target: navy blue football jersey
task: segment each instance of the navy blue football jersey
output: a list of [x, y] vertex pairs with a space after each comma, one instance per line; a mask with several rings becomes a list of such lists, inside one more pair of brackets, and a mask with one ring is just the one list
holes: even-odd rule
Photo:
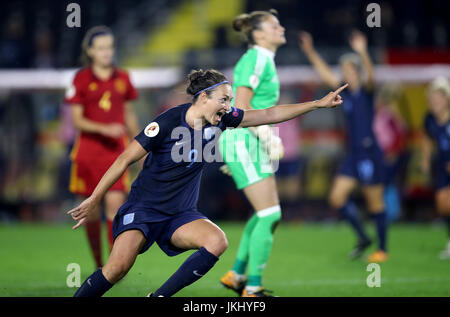
[[442, 162], [450, 162], [450, 120], [445, 124], [439, 125], [434, 116], [430, 113], [428, 113], [425, 118], [424, 124], [425, 126], [425, 130], [429, 137], [436, 141], [437, 146], [439, 155], [439, 160]]
[[194, 130], [185, 120], [186, 112], [192, 104], [188, 103], [172, 108], [156, 117], [152, 122], [135, 137], [136, 141], [140, 143], [145, 150], [149, 152], [145, 160], [143, 168], [132, 185], [128, 201], [133, 202], [135, 209], [152, 210], [164, 214], [175, 214], [189, 210], [195, 210], [199, 191], [201, 175], [204, 164], [220, 157], [219, 150], [215, 151], [215, 145], [222, 131], [229, 127], [234, 128], [240, 124], [244, 115], [244, 111], [233, 107], [222, 118], [217, 126], [209, 124]]
[[378, 146], [373, 130], [372, 126], [374, 118], [374, 97], [372, 92], [367, 90], [364, 86], [358, 90], [353, 92], [348, 89], [343, 90], [341, 94], [343, 98], [343, 110], [347, 119], [348, 133], [348, 145], [351, 150], [356, 152], [370, 148], [374, 146]]

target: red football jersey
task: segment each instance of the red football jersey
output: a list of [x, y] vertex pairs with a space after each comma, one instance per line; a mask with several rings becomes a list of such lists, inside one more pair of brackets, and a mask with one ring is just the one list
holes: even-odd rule
[[[83, 108], [83, 116], [89, 120], [101, 123], [119, 123], [125, 125], [125, 102], [137, 98], [138, 94], [131, 82], [127, 72], [117, 69], [114, 70], [110, 78], [106, 80], [102, 80], [95, 76], [90, 67], [79, 70], [74, 77], [73, 83], [70, 88], [66, 91], [66, 103], [81, 105]], [[72, 160], [100, 160], [104, 159], [109, 160], [123, 151], [126, 145], [127, 137], [123, 137], [115, 139], [95, 133], [80, 132], [71, 155]]]

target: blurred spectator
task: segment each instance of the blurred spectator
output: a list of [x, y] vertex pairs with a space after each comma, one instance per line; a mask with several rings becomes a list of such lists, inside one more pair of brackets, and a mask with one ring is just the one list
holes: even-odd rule
[[58, 181], [60, 190], [59, 191], [60, 198], [63, 200], [67, 199], [70, 200], [74, 198], [74, 195], [70, 193], [69, 189], [70, 177], [70, 169], [71, 165], [70, 156], [75, 140], [77, 132], [74, 126], [72, 116], [71, 108], [69, 104], [63, 103], [60, 109], [60, 117], [59, 136], [59, 140], [65, 145], [66, 149], [66, 155], [62, 157], [62, 161], [60, 162], [59, 173], [59, 179]]
[[2, 37], [0, 41], [0, 68], [25, 68], [30, 66], [30, 49], [25, 37], [25, 29], [23, 16], [18, 13], [14, 13], [8, 18], [1, 31]]
[[406, 151], [407, 126], [404, 120], [401, 116], [396, 105], [401, 89], [398, 85], [391, 84], [381, 88], [376, 101], [376, 112], [374, 120], [374, 131], [378, 142], [384, 154], [385, 166], [385, 193], [384, 193], [388, 219], [393, 221], [399, 218], [401, 210], [400, 198], [396, 182], [396, 178], [401, 167], [405, 165]]
[[38, 68], [53, 68], [55, 65], [55, 59], [52, 51], [53, 47], [53, 40], [51, 32], [48, 30], [39, 30], [35, 37], [35, 55], [33, 63], [33, 67]]
[[35, 120], [29, 96], [25, 94], [16, 94], [6, 97], [0, 104], [1, 113], [0, 120], [0, 157], [2, 157], [0, 188], [0, 209], [6, 209], [14, 213], [13, 217], [18, 217], [24, 220], [28, 220], [32, 219], [32, 215], [30, 203], [33, 199], [33, 190], [31, 186], [32, 180], [33, 166], [36, 156], [35, 150], [36, 146], [36, 127]]

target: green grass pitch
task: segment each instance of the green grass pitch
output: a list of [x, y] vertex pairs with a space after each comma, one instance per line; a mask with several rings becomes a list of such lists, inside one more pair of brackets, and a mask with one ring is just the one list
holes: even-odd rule
[[[349, 261], [347, 255], [354, 242], [354, 238], [349, 228], [343, 224], [281, 224], [276, 231], [273, 252], [266, 269], [263, 281], [266, 287], [274, 291], [279, 296], [450, 296], [450, 260], [444, 261], [438, 259], [438, 253], [445, 245], [446, 233], [443, 227], [434, 225], [394, 225], [389, 232], [390, 261], [381, 265], [381, 288], [370, 288], [365, 284], [368, 274], [364, 260]], [[15, 224], [10, 225], [0, 224], [0, 296], [72, 296], [75, 290], [66, 286], [66, 279], [69, 274], [66, 270], [68, 263], [78, 263], [81, 268], [81, 282], [95, 269], [83, 230], [72, 231], [69, 225]], [[188, 252], [176, 257], [168, 258], [155, 244], [145, 253], [139, 256], [134, 266], [126, 277], [109, 291], [105, 296], [143, 296], [159, 287], [177, 268], [192, 251]], [[196, 283], [182, 290], [177, 296], [234, 296], [233, 292], [225, 289], [218, 283], [219, 279], [232, 265], [244, 223], [218, 223], [228, 236], [229, 248], [210, 272]]]

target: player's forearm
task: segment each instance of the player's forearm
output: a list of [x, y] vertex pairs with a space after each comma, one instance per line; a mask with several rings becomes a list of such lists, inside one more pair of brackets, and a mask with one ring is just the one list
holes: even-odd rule
[[95, 200], [99, 202], [102, 200], [106, 193], [117, 181], [121, 177], [128, 167], [130, 163], [126, 158], [121, 154], [114, 162], [103, 176], [97, 185], [91, 196]]
[[127, 114], [126, 119], [126, 128], [130, 139], [134, 138], [140, 131], [138, 121], [136, 116], [133, 112], [133, 114]]
[[432, 148], [430, 144], [424, 142], [422, 145], [422, 161], [429, 162], [431, 161], [432, 152]]
[[313, 50], [306, 51], [305, 54], [315, 69], [318, 73], [320, 78], [328, 85], [334, 88], [336, 88], [339, 84], [338, 80], [331, 70], [327, 63], [321, 57], [316, 50], [312, 49]]
[[421, 165], [423, 169], [428, 170], [430, 166], [431, 159], [432, 153], [432, 143], [428, 138], [427, 136], [424, 136], [424, 138], [421, 143]]
[[241, 125], [243, 127], [256, 126], [268, 124], [274, 124], [282, 122], [287, 121], [294, 118], [316, 109], [319, 108], [317, 101], [296, 104], [280, 105], [274, 106], [270, 108], [259, 110], [249, 110], [245, 112], [243, 121]]
[[270, 119], [271, 123], [278, 123], [286, 121], [297, 117], [311, 111], [319, 108], [317, 101], [312, 101], [310, 102], [301, 103], [297, 104], [279, 105], [267, 109], [268, 111], [268, 116]]
[[138, 120], [131, 103], [126, 103], [125, 114], [125, 124], [128, 135], [130, 139], [133, 139], [140, 131]]
[[143, 146], [134, 139], [121, 154], [117, 158], [109, 168], [103, 176], [91, 196], [95, 201], [99, 201], [103, 198], [106, 193], [117, 181], [124, 173], [128, 167], [145, 156], [147, 155], [147, 151], [142, 147]]
[[373, 84], [375, 75], [374, 74], [374, 68], [372, 62], [368, 53], [366, 49], [365, 51], [363, 51], [359, 54], [364, 68], [367, 74], [367, 80], [369, 84]]
[[105, 124], [95, 122], [88, 119], [83, 118], [79, 118], [81, 119], [74, 120], [74, 126], [79, 130], [84, 132], [93, 133], [102, 133], [105, 128]]

